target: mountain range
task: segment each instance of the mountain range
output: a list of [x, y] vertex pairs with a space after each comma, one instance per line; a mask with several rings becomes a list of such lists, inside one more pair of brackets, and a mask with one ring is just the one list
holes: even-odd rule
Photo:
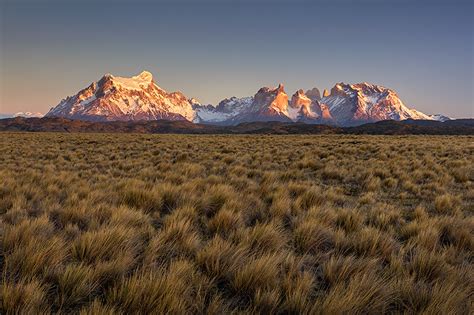
[[40, 118], [44, 116], [42, 113], [36, 112], [16, 112], [18, 113], [10, 114], [0, 114], [0, 119], [11, 118], [17, 117], [32, 118]]
[[255, 95], [241, 98], [233, 97], [222, 100], [217, 106], [200, 104], [195, 98], [188, 98], [181, 92], [168, 92], [158, 86], [150, 72], [144, 71], [136, 76], [129, 78], [115, 76], [108, 74], [77, 93], [64, 99], [47, 113], [44, 117], [58, 117], [89, 121], [129, 121], [152, 120], [184, 120], [196, 123], [222, 125], [237, 125], [241, 123], [273, 121], [282, 122], [302, 122], [312, 124], [323, 124], [341, 126], [349, 126], [384, 120], [430, 120], [447, 121], [448, 117], [441, 115], [427, 115], [404, 105], [395, 91], [382, 86], [366, 83], [351, 84], [337, 83], [330, 91], [324, 90], [322, 97], [318, 87], [307, 91], [297, 90], [290, 98], [281, 83], [278, 87], [261, 87]]

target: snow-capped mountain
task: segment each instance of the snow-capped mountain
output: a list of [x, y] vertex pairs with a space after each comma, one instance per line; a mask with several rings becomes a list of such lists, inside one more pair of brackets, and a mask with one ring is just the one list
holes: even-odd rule
[[218, 123], [225, 124], [234, 124], [251, 121], [286, 121], [343, 125], [354, 125], [383, 120], [400, 120], [411, 119], [434, 120], [447, 119], [443, 116], [429, 116], [416, 110], [407, 108], [394, 91], [385, 87], [368, 83], [350, 84], [338, 83], [329, 91], [325, 90], [322, 99], [317, 87], [306, 92], [300, 89], [293, 94], [290, 101], [281, 84], [276, 88], [262, 87], [253, 98], [232, 98], [224, 100], [216, 107], [198, 108], [196, 116], [196, 122]]
[[292, 116], [296, 116], [297, 111], [289, 111], [288, 104], [288, 97], [284, 90], [283, 85], [280, 84], [277, 88], [263, 87], [252, 97], [245, 97], [241, 98], [233, 97], [223, 100], [215, 107], [210, 106], [198, 108], [196, 112], [196, 117], [195, 122], [200, 122], [226, 124], [237, 124], [242, 122], [261, 121], [281, 121], [290, 122]]
[[405, 106], [398, 96], [393, 90], [377, 85], [367, 83], [351, 84], [338, 83], [332, 88], [330, 93], [323, 97], [320, 102], [328, 106], [330, 112], [336, 123], [340, 125], [351, 125], [383, 120], [396, 120], [415, 119], [432, 120], [430, 116]]
[[199, 123], [214, 123], [219, 124], [224, 123], [230, 121], [237, 116], [242, 113], [249, 111], [252, 105], [253, 101], [253, 97], [242, 97], [244, 98], [231, 97], [223, 100], [215, 107], [211, 105], [196, 107], [196, 114], [194, 122]]
[[10, 114], [0, 113], [0, 119], [11, 118], [19, 117], [28, 118], [40, 118], [44, 116], [45, 115], [39, 112], [32, 112], [26, 111], [28, 112], [19, 112], [12, 114]]
[[108, 73], [98, 81], [93, 83], [73, 96], [64, 99], [47, 113], [45, 117], [62, 117], [76, 119], [105, 121], [110, 120], [155, 120], [159, 119], [178, 120], [192, 120], [196, 117], [193, 105], [200, 104], [195, 100], [190, 101], [180, 92], [169, 93], [156, 85], [150, 72], [144, 71], [138, 75], [130, 78], [114, 76]]
[[316, 123], [331, 123], [332, 119], [326, 105], [318, 103], [318, 97], [319, 91], [316, 89], [311, 90], [313, 99], [307, 96], [302, 90], [298, 90], [289, 101], [283, 85], [281, 83], [277, 88], [265, 87], [261, 88], [253, 97], [238, 98], [234, 97], [221, 101], [218, 106], [214, 107], [210, 106], [202, 107], [197, 109], [195, 122], [226, 124], [236, 124], [244, 122], [261, 121], [301, 122]]
[[432, 120], [444, 122], [450, 120], [451, 120], [453, 119], [449, 117], [441, 114], [435, 114], [433, 115], [429, 115], [429, 116], [431, 119]]
[[329, 91], [325, 89], [321, 98], [320, 89], [314, 88], [305, 92], [301, 89], [295, 92], [290, 100], [282, 84], [275, 88], [267, 87], [260, 88], [254, 96], [241, 98], [233, 97], [222, 100], [217, 106], [205, 105], [193, 98], [188, 99], [180, 92], [168, 93], [156, 84], [151, 73], [144, 71], [138, 75], [130, 78], [118, 77], [108, 74], [74, 95], [64, 99], [47, 113], [45, 117], [62, 117], [74, 119], [106, 121], [117, 120], [186, 120], [198, 123], [233, 125], [243, 122], [264, 121], [298, 122], [341, 125], [355, 125], [382, 120], [395, 120], [416, 119], [445, 121], [450, 118], [439, 114], [430, 116], [405, 106], [393, 89], [367, 83], [351, 84], [338, 83]]
[[13, 117], [17, 117], [32, 118], [40, 118], [44, 116], [45, 115], [39, 112], [18, 112], [14, 114], [13, 113]]

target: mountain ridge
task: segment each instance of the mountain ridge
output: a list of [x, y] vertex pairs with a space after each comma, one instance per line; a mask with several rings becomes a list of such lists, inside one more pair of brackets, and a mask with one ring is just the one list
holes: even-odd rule
[[276, 87], [262, 87], [252, 96], [239, 98], [233, 97], [222, 100], [217, 106], [203, 105], [194, 98], [188, 98], [181, 92], [167, 92], [155, 83], [153, 75], [149, 71], [144, 71], [130, 78], [115, 76], [108, 74], [77, 93], [64, 99], [47, 113], [44, 117], [59, 117], [91, 121], [168, 120], [186, 120], [191, 122], [221, 125], [235, 125], [245, 122], [274, 121], [289, 122], [301, 122], [313, 124], [326, 124], [340, 126], [349, 126], [384, 120], [400, 120], [413, 119], [445, 121], [450, 118], [443, 115], [427, 115], [417, 110], [408, 108], [401, 100], [395, 90], [366, 82], [354, 84], [337, 83], [330, 91], [324, 90], [322, 97], [317, 87], [305, 92], [300, 88], [290, 98], [281, 83]]

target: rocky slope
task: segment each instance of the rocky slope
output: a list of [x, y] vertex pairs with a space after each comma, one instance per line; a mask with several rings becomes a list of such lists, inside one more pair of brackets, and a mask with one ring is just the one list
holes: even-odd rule
[[266, 121], [299, 122], [348, 126], [383, 120], [404, 120], [409, 119], [446, 121], [450, 118], [439, 114], [430, 116], [405, 106], [394, 90], [368, 83], [350, 84], [338, 83], [330, 91], [324, 90], [322, 97], [319, 89], [314, 88], [305, 92], [301, 89], [295, 92], [290, 100], [281, 83], [277, 88], [266, 87], [260, 88], [254, 96], [241, 98], [233, 97], [221, 101], [217, 106], [203, 105], [193, 98], [188, 99], [180, 92], [169, 93], [159, 87], [154, 81], [151, 73], [145, 71], [131, 78], [116, 77], [108, 74], [73, 96], [64, 99], [47, 113], [45, 117], [62, 117], [66, 118], [97, 121], [130, 120], [185, 120], [197, 123], [228, 125], [234, 125], [244, 122], [262, 122]]

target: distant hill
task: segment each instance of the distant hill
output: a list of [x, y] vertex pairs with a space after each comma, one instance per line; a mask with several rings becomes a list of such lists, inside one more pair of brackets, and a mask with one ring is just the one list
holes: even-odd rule
[[12, 114], [4, 113], [0, 113], [0, 119], [11, 118], [17, 117], [34, 118], [40, 118], [44, 116], [42, 113], [36, 112], [19, 112]]
[[389, 135], [418, 134], [445, 135], [474, 135], [474, 119], [461, 119], [459, 120], [450, 120], [443, 122], [439, 121], [423, 120], [386, 121], [381, 121], [353, 127], [348, 127], [344, 128], [344, 133], [351, 134], [376, 134], [381, 135], [385, 134]]
[[272, 121], [268, 122], [251, 122], [243, 123], [233, 126], [223, 126], [193, 123], [185, 120], [172, 121], [168, 120], [138, 121], [111, 121], [107, 122], [75, 120], [55, 117], [33, 118], [16, 117], [14, 118], [0, 119], [0, 131], [54, 132], [114, 133], [167, 133], [190, 134], [362, 134], [385, 135], [423, 134], [432, 135], [474, 135], [474, 119], [449, 120], [445, 122], [420, 120], [412, 120], [396, 121], [390, 120], [371, 123], [353, 127], [339, 127], [326, 125]]

